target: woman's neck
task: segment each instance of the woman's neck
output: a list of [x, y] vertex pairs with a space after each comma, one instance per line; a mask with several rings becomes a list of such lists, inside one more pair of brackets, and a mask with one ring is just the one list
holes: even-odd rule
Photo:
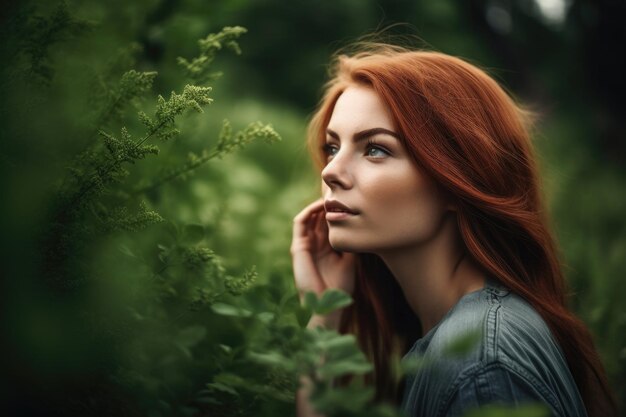
[[454, 212], [449, 212], [442, 218], [442, 222], [432, 239], [417, 246], [406, 247], [378, 254], [385, 263], [398, 282], [408, 303], [419, 319], [421, 323], [423, 335], [433, 328], [464, 294], [483, 288], [485, 283], [485, 275], [466, 252], [459, 233]]

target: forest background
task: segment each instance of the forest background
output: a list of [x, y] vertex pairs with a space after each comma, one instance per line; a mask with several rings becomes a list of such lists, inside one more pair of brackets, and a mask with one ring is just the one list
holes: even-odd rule
[[[1, 10], [0, 170], [2, 250], [2, 313], [5, 380], [2, 405], [14, 415], [292, 415], [297, 374], [319, 371], [316, 404], [330, 415], [394, 415], [394, 409], [366, 407], [371, 392], [354, 387], [346, 392], [330, 389], [329, 379], [350, 372], [361, 374], [370, 369], [350, 337], [302, 329], [312, 311], [327, 312], [350, 301], [335, 293], [300, 307], [293, 283], [289, 251], [292, 219], [299, 210], [317, 197], [319, 181], [309, 161], [304, 142], [306, 122], [318, 100], [331, 53], [359, 36], [386, 27], [389, 34], [417, 36], [423, 40], [413, 45], [464, 57], [486, 69], [523, 102], [532, 104], [542, 115], [534, 133], [552, 222], [562, 249], [567, 279], [573, 291], [571, 307], [589, 325], [623, 410], [626, 399], [626, 222], [625, 76], [626, 2], [604, 0], [332, 1], [176, 0], [5, 2]], [[325, 367], [315, 362], [321, 352], [329, 356]]]

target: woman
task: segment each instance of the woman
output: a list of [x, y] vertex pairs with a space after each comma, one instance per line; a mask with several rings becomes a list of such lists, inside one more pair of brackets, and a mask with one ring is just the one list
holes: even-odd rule
[[[434, 417], [460, 415], [471, 408], [491, 403], [515, 405], [540, 401], [555, 416], [611, 416], [617, 413], [602, 366], [587, 329], [566, 307], [567, 291], [541, 194], [537, 165], [529, 137], [530, 113], [524, 110], [485, 72], [458, 58], [435, 52], [415, 51], [385, 44], [369, 44], [353, 56], [337, 55], [322, 100], [309, 125], [308, 147], [321, 173], [322, 198], [307, 206], [295, 217], [291, 250], [296, 285], [300, 293], [338, 288], [350, 293], [356, 302], [331, 316], [312, 318], [309, 326], [321, 325], [356, 334], [361, 348], [374, 363], [374, 372], [365, 379], [376, 387], [376, 400], [398, 404], [411, 415]], [[432, 363], [397, 384], [389, 365], [394, 352], [430, 358]], [[444, 353], [455, 337], [476, 330], [480, 337], [472, 350], [461, 358], [451, 358]], [[305, 385], [298, 393], [298, 415], [313, 415]]]

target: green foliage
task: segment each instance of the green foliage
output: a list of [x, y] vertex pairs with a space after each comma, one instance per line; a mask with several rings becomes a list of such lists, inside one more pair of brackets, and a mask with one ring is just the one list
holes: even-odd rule
[[550, 415], [550, 411], [544, 405], [536, 404], [530, 404], [528, 405], [524, 405], [514, 408], [510, 407], [490, 405], [491, 406], [486, 406], [470, 411], [463, 416], [466, 417], [546, 417]]
[[97, 124], [101, 126], [106, 124], [112, 118], [116, 116], [120, 118], [125, 108], [136, 99], [149, 92], [157, 75], [156, 71], [145, 72], [141, 72], [131, 69], [124, 73], [115, 86], [102, 85], [103, 81], [93, 84], [100, 87], [99, 95], [101, 96], [100, 100], [104, 102], [99, 105], [101, 109]]
[[172, 90], [170, 97], [167, 101], [159, 94], [154, 120], [148, 116], [143, 112], [139, 112], [139, 119], [147, 128], [146, 136], [139, 142], [141, 144], [150, 137], [154, 135], [159, 139], [166, 141], [181, 133], [175, 126], [175, 118], [183, 113], [186, 109], [193, 109], [199, 113], [203, 113], [202, 105], [210, 104], [213, 100], [208, 97], [211, 87], [201, 87], [193, 85], [186, 85], [182, 94], [177, 94]]
[[483, 335], [482, 328], [477, 328], [479, 329], [470, 330], [459, 335], [446, 346], [443, 350], [443, 354], [450, 357], [462, 357], [470, 353], [480, 341]]
[[[90, 207], [97, 196], [113, 192], [109, 187], [124, 183], [130, 172], [124, 167], [125, 163], [133, 164], [150, 154], [157, 155], [160, 149], [155, 145], [143, 145], [152, 136], [165, 141], [180, 133], [175, 124], [175, 119], [188, 109], [203, 113], [201, 105], [209, 104], [212, 100], [207, 96], [211, 88], [186, 85], [182, 94], [171, 93], [171, 97], [167, 101], [159, 94], [154, 119], [150, 118], [143, 112], [139, 112], [139, 120], [146, 126], [146, 130], [140, 139], [134, 140], [126, 127], [122, 127], [120, 136], [116, 137], [104, 131], [100, 131], [107, 153], [90, 150], [83, 152], [76, 160], [74, 165], [69, 167], [71, 177], [63, 182], [61, 207], [64, 214]], [[149, 88], [155, 76], [155, 72], [141, 73], [131, 70], [123, 75], [119, 88], [129, 88], [130, 92], [119, 93], [118, 97], [123, 97], [126, 103], [133, 97]], [[110, 219], [103, 220], [104, 223], [117, 222], [114, 214]], [[100, 219], [107, 209], [100, 207]], [[116, 103], [110, 108], [118, 108]]]
[[[181, 222], [175, 218], [167, 219], [157, 211], [158, 202], [151, 198], [165, 184], [175, 179], [186, 179], [209, 160], [240, 150], [256, 139], [271, 144], [281, 139], [271, 126], [256, 121], [234, 134], [227, 119], [212, 151], [204, 150], [200, 156], [190, 151], [187, 163], [154, 179], [136, 178], [141, 171], [133, 168], [164, 154], [150, 139], [164, 145], [183, 133], [177, 123], [189, 111], [201, 114], [213, 100], [209, 95], [212, 87], [186, 84], [180, 94], [173, 90], [168, 99], [158, 94], [152, 116], [140, 109], [137, 124], [120, 126], [119, 135], [106, 130], [104, 126], [124, 120], [130, 106], [137, 107], [141, 98], [150, 92], [158, 72], [126, 69], [116, 82], [113, 76], [125, 63], [132, 63], [136, 47], [123, 50], [90, 84], [99, 86], [87, 99], [93, 105], [94, 123], [102, 141], [91, 143], [66, 166], [67, 176], [56, 183], [58, 188], [47, 212], [48, 228], [40, 241], [50, 288], [67, 291], [86, 291], [107, 281], [104, 291], [117, 291], [114, 297], [125, 306], [120, 311], [107, 299], [84, 311], [82, 320], [107, 323], [105, 329], [117, 321], [127, 330], [111, 332], [105, 339], [114, 348], [119, 362], [102, 376], [116, 382], [135, 397], [140, 408], [147, 414], [211, 412], [211, 406], [226, 406], [233, 410], [246, 410], [244, 404], [254, 404], [258, 396], [290, 401], [293, 384], [283, 375], [268, 371], [272, 385], [264, 378], [254, 383], [255, 376], [247, 375], [238, 368], [246, 366], [243, 356], [244, 346], [231, 348], [218, 338], [210, 341], [206, 318], [251, 319], [267, 325], [276, 319], [275, 312], [244, 308], [238, 300], [258, 284], [258, 273], [254, 264], [239, 274], [230, 272], [217, 252], [206, 246], [211, 228], [205, 225]], [[246, 30], [242, 28], [227, 28], [200, 41], [201, 56], [188, 63], [183, 60], [190, 78], [204, 82], [216, 77], [208, 73], [209, 65], [222, 45], [241, 53], [235, 39]], [[235, 396], [231, 405], [210, 395], [218, 393]], [[69, 21], [64, 7], [52, 20]], [[199, 394], [190, 401], [185, 391], [198, 387]], [[102, 272], [95, 266], [101, 261], [109, 266]], [[130, 277], [130, 282], [122, 283], [115, 275]], [[42, 44], [39, 50], [41, 56], [46, 46]]]
[[339, 289], [327, 289], [318, 298], [314, 292], [306, 292], [304, 298], [304, 306], [317, 314], [324, 315], [343, 307], [350, 305], [353, 301], [349, 294]]
[[49, 16], [42, 16], [35, 13], [32, 7], [23, 11], [17, 19], [19, 32], [19, 53], [27, 59], [25, 78], [32, 82], [43, 85], [49, 85], [53, 78], [54, 72], [49, 51], [53, 45], [79, 36], [95, 29], [95, 24], [86, 20], [78, 18], [71, 13], [66, 1], [62, 1]]
[[240, 55], [241, 51], [237, 39], [248, 31], [244, 28], [239, 26], [233, 27], [224, 27], [222, 31], [216, 34], [210, 34], [205, 38], [198, 41], [200, 51], [200, 55], [189, 61], [179, 56], [177, 61], [185, 70], [189, 78], [200, 84], [217, 79], [222, 75], [222, 72], [209, 72], [210, 66], [215, 58], [218, 51], [225, 47], [233, 50], [236, 54]]
[[108, 231], [127, 231], [131, 232], [140, 230], [157, 223], [163, 222], [164, 220], [159, 214], [152, 210], [149, 210], [145, 202], [143, 200], [140, 204], [138, 213], [134, 214], [130, 214], [127, 207], [117, 207], [107, 211], [104, 207], [100, 206], [101, 211], [100, 216], [104, 229]]
[[276, 332], [288, 335], [289, 343], [280, 350], [273, 349], [269, 346], [279, 343], [277, 339], [262, 352], [251, 351], [248, 355], [249, 359], [270, 369], [278, 369], [295, 378], [304, 375], [308, 376], [313, 383], [311, 402], [316, 409], [328, 416], [366, 415], [371, 416], [396, 416], [397, 410], [384, 406], [370, 407], [374, 392], [371, 387], [365, 387], [357, 381], [346, 387], [334, 386], [334, 380], [345, 375], [361, 375], [371, 372], [373, 367], [358, 347], [355, 336], [350, 334], [342, 335], [334, 331], [318, 327], [314, 329], [297, 329], [283, 328]]
[[240, 131], [233, 135], [231, 126], [229, 120], [224, 120], [222, 130], [220, 133], [216, 151], [219, 157], [234, 150], [242, 148], [256, 138], [260, 139], [268, 143], [272, 143], [280, 140], [280, 136], [274, 131], [271, 125], [264, 125], [258, 122], [254, 122], [248, 125], [244, 130]]
[[241, 278], [236, 278], [228, 276], [226, 279], [225, 284], [227, 291], [232, 295], [236, 296], [240, 295], [248, 290], [252, 287], [254, 283], [257, 279], [258, 275], [256, 271], [256, 267], [253, 265], [251, 270], [244, 273]]
[[239, 131], [234, 135], [229, 121], [225, 119], [220, 133], [218, 142], [214, 149], [210, 150], [204, 149], [200, 155], [190, 152], [188, 155], [187, 162], [180, 166], [164, 170], [157, 179], [147, 184], [141, 183], [135, 188], [135, 193], [143, 193], [176, 179], [187, 179], [198, 168], [209, 161], [215, 158], [221, 158], [237, 149], [241, 149], [247, 144], [259, 139], [269, 144], [280, 141], [280, 137], [270, 124], [265, 125], [260, 122], [255, 122], [251, 123], [244, 129]]

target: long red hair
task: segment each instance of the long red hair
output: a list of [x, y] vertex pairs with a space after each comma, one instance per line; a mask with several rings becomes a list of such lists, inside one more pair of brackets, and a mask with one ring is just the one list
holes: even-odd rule
[[[404, 145], [416, 164], [451, 196], [457, 207], [457, 224], [469, 255], [494, 278], [528, 301], [545, 320], [562, 349], [590, 417], [617, 415], [616, 406], [601, 362], [587, 328], [566, 306], [567, 291], [558, 251], [542, 197], [538, 169], [529, 131], [533, 114], [516, 103], [502, 87], [482, 70], [462, 59], [437, 52], [407, 49], [399, 46], [369, 42], [350, 55], [336, 53], [330, 68], [330, 80], [324, 85], [324, 94], [308, 126], [308, 148], [319, 171], [327, 164], [323, 147], [327, 127], [336, 101], [347, 86], [356, 84], [371, 87], [387, 105], [395, 121]], [[374, 364], [374, 371], [365, 377], [365, 382], [376, 387], [376, 400], [398, 404], [404, 384], [395, 371], [393, 358], [406, 352], [421, 333], [417, 320], [394, 277], [379, 257], [372, 254], [358, 254], [354, 303], [343, 313], [340, 331], [354, 333], [362, 349]], [[349, 378], [338, 382], [346, 384]]]

